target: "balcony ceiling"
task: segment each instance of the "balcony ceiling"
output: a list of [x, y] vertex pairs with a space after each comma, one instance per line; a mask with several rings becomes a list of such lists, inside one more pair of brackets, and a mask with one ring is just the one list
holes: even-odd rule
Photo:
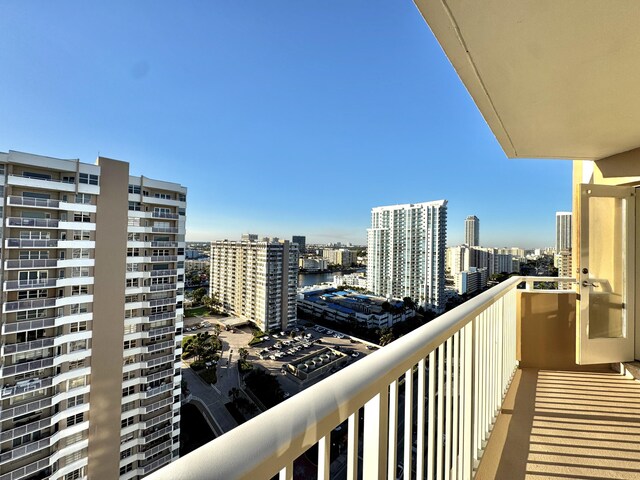
[[517, 0], [414, 0], [508, 157], [513, 158], [538, 158], [599, 159], [640, 147], [640, 0]]

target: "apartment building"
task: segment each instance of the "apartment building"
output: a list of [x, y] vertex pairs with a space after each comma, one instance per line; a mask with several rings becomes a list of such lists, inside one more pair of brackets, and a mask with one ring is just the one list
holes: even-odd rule
[[0, 155], [0, 197], [3, 201], [2, 256], [2, 383], [0, 411], [0, 480], [28, 478], [72, 479], [83, 478], [139, 478], [178, 457], [180, 389], [179, 351], [182, 323], [182, 270], [186, 189], [179, 185], [129, 176], [127, 163], [100, 157], [95, 165], [11, 151]]
[[473, 293], [486, 287], [487, 286], [488, 274], [487, 268], [482, 268], [470, 267], [469, 269], [458, 273], [454, 276], [454, 286], [457, 293], [461, 295], [469, 293]]
[[465, 221], [465, 244], [469, 246], [480, 246], [480, 222], [478, 218], [474, 215], [467, 217]]
[[368, 289], [376, 294], [390, 298], [399, 298], [410, 297], [416, 304], [438, 312], [444, 310], [444, 271], [446, 236], [447, 200], [378, 207], [372, 209], [371, 227], [368, 231]]
[[572, 212], [556, 212], [556, 237], [555, 252], [570, 251], [572, 246], [571, 242], [572, 228]]
[[284, 329], [297, 318], [296, 305], [296, 295], [298, 279], [298, 246], [285, 240], [265, 239], [261, 241], [247, 239], [240, 241], [214, 241], [211, 245], [210, 295], [216, 294], [227, 312], [252, 322], [264, 331]]
[[356, 252], [344, 248], [334, 249], [323, 249], [323, 258], [326, 259], [329, 264], [338, 265], [345, 267], [349, 267], [357, 262], [357, 256]]
[[306, 236], [299, 236], [301, 235], [295, 236], [296, 235], [292, 236], [292, 243], [296, 243], [298, 246], [298, 250], [300, 254], [305, 253], [306, 251]]

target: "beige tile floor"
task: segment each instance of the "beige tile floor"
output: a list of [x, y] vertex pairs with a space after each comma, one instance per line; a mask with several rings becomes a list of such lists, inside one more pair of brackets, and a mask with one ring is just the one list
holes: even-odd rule
[[501, 479], [505, 480], [534, 479], [582, 479], [586, 480], [619, 479], [640, 480], [640, 383], [610, 371], [555, 371], [531, 369], [523, 369], [517, 371], [478, 469], [476, 479]]

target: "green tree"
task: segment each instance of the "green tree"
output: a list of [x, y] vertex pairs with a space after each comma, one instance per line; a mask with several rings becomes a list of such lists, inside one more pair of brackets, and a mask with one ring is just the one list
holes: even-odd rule
[[393, 333], [391, 329], [385, 327], [380, 330], [380, 345], [383, 346], [387, 345], [392, 342], [395, 338]]
[[238, 350], [239, 357], [242, 361], [246, 361], [249, 355], [249, 351], [245, 348], [243, 347]]
[[192, 296], [194, 304], [200, 304], [202, 301], [207, 292], [205, 288], [201, 287], [193, 291]]

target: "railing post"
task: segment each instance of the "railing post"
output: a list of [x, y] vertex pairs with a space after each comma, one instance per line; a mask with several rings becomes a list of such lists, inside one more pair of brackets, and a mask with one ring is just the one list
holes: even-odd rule
[[384, 389], [365, 404], [364, 430], [363, 447], [363, 478], [368, 479], [376, 479], [383, 478], [387, 470], [387, 452], [388, 426], [387, 422], [388, 414], [388, 386], [385, 385]]
[[475, 422], [474, 411], [473, 407], [474, 401], [474, 364], [473, 360], [475, 355], [474, 343], [474, 326], [475, 320], [473, 320], [463, 328], [464, 335], [463, 344], [463, 363], [464, 367], [463, 400], [461, 420], [462, 418], [464, 423], [462, 434], [463, 436], [462, 463], [460, 471], [464, 480], [471, 480], [473, 473], [473, 462], [474, 456], [472, 451], [474, 447], [473, 437], [475, 433], [473, 426]]

